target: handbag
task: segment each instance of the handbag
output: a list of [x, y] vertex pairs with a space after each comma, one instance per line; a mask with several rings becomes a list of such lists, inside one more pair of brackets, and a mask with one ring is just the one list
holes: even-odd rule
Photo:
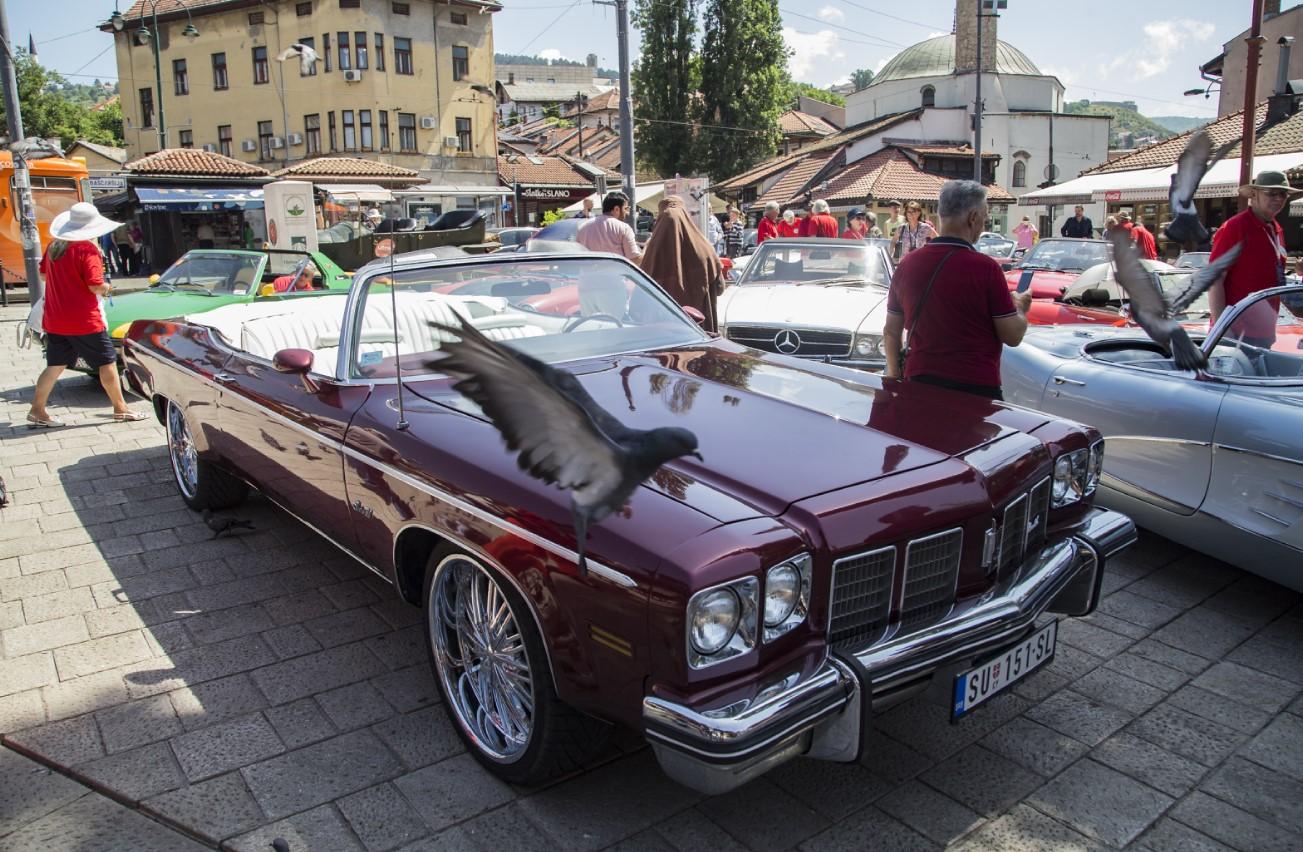
[[913, 319], [908, 330], [905, 345], [900, 351], [898, 363], [899, 376], [904, 379], [906, 359], [912, 346], [914, 330], [923, 308], [927, 301], [934, 283], [939, 273], [949, 259], [959, 249], [954, 249], [943, 257], [934, 269], [925, 289], [916, 306]]

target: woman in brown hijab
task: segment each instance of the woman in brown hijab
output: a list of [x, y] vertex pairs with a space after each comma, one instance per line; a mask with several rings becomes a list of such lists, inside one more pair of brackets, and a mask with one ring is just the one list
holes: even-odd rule
[[716, 331], [716, 298], [723, 285], [723, 269], [715, 250], [691, 220], [681, 197], [669, 196], [660, 202], [656, 224], [638, 265], [681, 305], [699, 310], [706, 319], [702, 324], [707, 331]]

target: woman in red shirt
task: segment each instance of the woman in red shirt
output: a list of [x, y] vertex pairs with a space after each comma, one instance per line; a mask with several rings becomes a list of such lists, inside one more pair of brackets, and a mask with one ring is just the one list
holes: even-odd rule
[[116, 356], [97, 297], [108, 295], [109, 287], [104, 281], [103, 264], [96, 241], [99, 237], [116, 229], [121, 224], [102, 217], [91, 203], [79, 202], [54, 218], [49, 229], [51, 241], [40, 264], [45, 286], [42, 326], [46, 336], [46, 367], [38, 377], [33, 402], [26, 419], [29, 428], [64, 426], [64, 422], [50, 416], [45, 406], [60, 374], [81, 359], [98, 372], [101, 383], [112, 402], [114, 421], [136, 421], [145, 419], [146, 415], [129, 409], [123, 396], [116, 367]]

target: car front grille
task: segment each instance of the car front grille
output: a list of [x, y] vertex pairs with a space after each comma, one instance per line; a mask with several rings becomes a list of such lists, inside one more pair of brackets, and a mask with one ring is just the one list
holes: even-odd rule
[[835, 646], [860, 645], [876, 637], [886, 626], [891, 600], [892, 583], [896, 562], [896, 548], [892, 546], [836, 560], [833, 564], [832, 595], [829, 641]]
[[[801, 357], [846, 356], [850, 354], [851, 334], [847, 332], [812, 329], [743, 325], [728, 325], [727, 330], [728, 339], [756, 349]], [[789, 335], [780, 341], [779, 335]]]
[[1006, 506], [1001, 521], [999, 536], [999, 549], [996, 561], [999, 576], [1004, 577], [1021, 565], [1027, 553], [1041, 545], [1045, 541], [1050, 482], [1048, 477], [1027, 492], [1019, 496]]
[[902, 624], [909, 625], [928, 620], [949, 610], [954, 601], [962, 547], [962, 529], [955, 528], [913, 540], [907, 545], [903, 584], [904, 592], [901, 608]]

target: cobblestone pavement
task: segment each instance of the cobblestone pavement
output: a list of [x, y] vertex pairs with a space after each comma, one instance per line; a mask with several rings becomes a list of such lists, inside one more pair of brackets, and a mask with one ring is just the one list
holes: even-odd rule
[[124, 815], [174, 826], [205, 843], [238, 850], [265, 850], [272, 837], [285, 836], [295, 850], [470, 849], [1002, 849], [1303, 850], [1303, 610], [1297, 595], [1151, 536], [1113, 565], [1100, 611], [1087, 620], [1064, 620], [1054, 662], [954, 727], [944, 709], [918, 701], [880, 718], [867, 767], [798, 760], [733, 793], [708, 799], [669, 782], [635, 736], [620, 737], [589, 770], [544, 789], [516, 789], [493, 780], [465, 753], [438, 703], [415, 610], [398, 601], [387, 586], [275, 508], [255, 498], [240, 514], [254, 519], [256, 532], [217, 540], [176, 495], [157, 423], [113, 424], [97, 387], [80, 375], [60, 380], [52, 411], [74, 424], [59, 431], [28, 431], [21, 425], [40, 355], [14, 349], [14, 309], [0, 315], [0, 472], [8, 482], [12, 505], [0, 511], [0, 728], [5, 744], [138, 810], [127, 811], [55, 773], [0, 799], [0, 848], [101, 848], [85, 833], [60, 835], [57, 821], [125, 826]]

